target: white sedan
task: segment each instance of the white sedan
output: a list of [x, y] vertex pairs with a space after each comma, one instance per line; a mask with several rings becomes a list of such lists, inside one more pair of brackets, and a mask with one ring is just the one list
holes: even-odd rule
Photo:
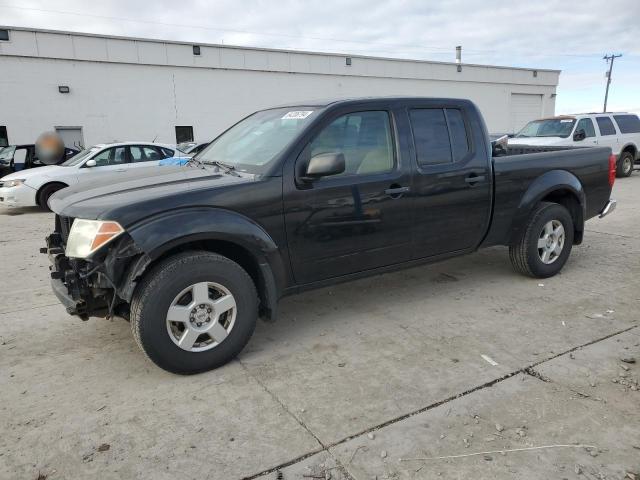
[[60, 165], [41, 167], [15, 172], [0, 179], [0, 205], [21, 207], [28, 206], [38, 206], [48, 209], [48, 201], [51, 195], [60, 189], [95, 179], [97, 175], [107, 173], [125, 172], [132, 168], [156, 165], [163, 159], [182, 155], [174, 146], [154, 143], [136, 142], [100, 144], [84, 150]]

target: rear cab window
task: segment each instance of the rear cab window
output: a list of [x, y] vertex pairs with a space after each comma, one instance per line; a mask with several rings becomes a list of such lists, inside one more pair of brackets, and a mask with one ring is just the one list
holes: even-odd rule
[[409, 111], [411, 126], [414, 142], [417, 162], [420, 167], [425, 167], [455, 163], [464, 160], [471, 150], [467, 128], [462, 111], [454, 108], [417, 108]]
[[635, 133], [640, 133], [640, 119], [635, 115], [630, 115], [626, 114], [624, 115], [613, 115], [613, 117], [618, 126], [619, 129], [622, 134]]
[[612, 121], [609, 117], [603, 117], [596, 117], [596, 121], [598, 125], [600, 131], [600, 135], [603, 136], [616, 135], [616, 131]]

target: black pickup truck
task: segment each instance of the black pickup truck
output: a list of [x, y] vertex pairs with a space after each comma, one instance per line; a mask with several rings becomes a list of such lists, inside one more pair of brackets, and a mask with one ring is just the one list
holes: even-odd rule
[[573, 245], [582, 243], [585, 220], [611, 212], [616, 204], [610, 197], [615, 175], [615, 160], [609, 148], [576, 148], [515, 155], [494, 156], [482, 116], [474, 104], [468, 100], [421, 98], [368, 98], [288, 106], [256, 112], [225, 131], [186, 166], [137, 169], [115, 183], [106, 178], [94, 184], [67, 188], [51, 197], [50, 206], [56, 214], [55, 232], [47, 238], [53, 289], [69, 313], [82, 318], [120, 316], [129, 319], [137, 343], [153, 362], [172, 373], [194, 373], [222, 366], [240, 352], [253, 333], [257, 318], [274, 319], [280, 297], [307, 289], [472, 252], [482, 247], [508, 244], [514, 269], [533, 278], [555, 275], [566, 262]]

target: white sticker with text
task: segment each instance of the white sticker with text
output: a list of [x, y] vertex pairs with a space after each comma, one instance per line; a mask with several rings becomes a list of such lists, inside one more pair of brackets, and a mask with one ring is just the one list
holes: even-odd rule
[[314, 112], [312, 111], [290, 111], [283, 116], [282, 119], [304, 119], [306, 118]]

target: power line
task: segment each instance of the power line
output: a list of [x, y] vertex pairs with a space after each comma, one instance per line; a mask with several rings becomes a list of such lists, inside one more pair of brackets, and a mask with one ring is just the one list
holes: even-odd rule
[[[242, 34], [299, 39], [359, 44], [372, 46], [379, 45], [379, 46], [434, 50], [433, 54], [445, 54], [452, 51], [452, 47], [401, 43], [392, 43], [374, 42], [361, 40], [311, 36], [282, 33], [266, 32], [199, 25], [164, 22], [94, 14], [74, 12], [70, 11], [6, 5], [0, 5], [0, 8], [28, 11], [93, 18], [108, 20], [132, 22], [142, 24], [172, 27], [195, 29]], [[529, 55], [545, 57], [566, 57], [591, 58], [600, 54], [594, 53], [574, 54], [530, 52], [521, 52], [520, 55]], [[500, 50], [490, 50], [474, 49], [465, 51], [465, 55], [482, 55], [504, 53]]]

